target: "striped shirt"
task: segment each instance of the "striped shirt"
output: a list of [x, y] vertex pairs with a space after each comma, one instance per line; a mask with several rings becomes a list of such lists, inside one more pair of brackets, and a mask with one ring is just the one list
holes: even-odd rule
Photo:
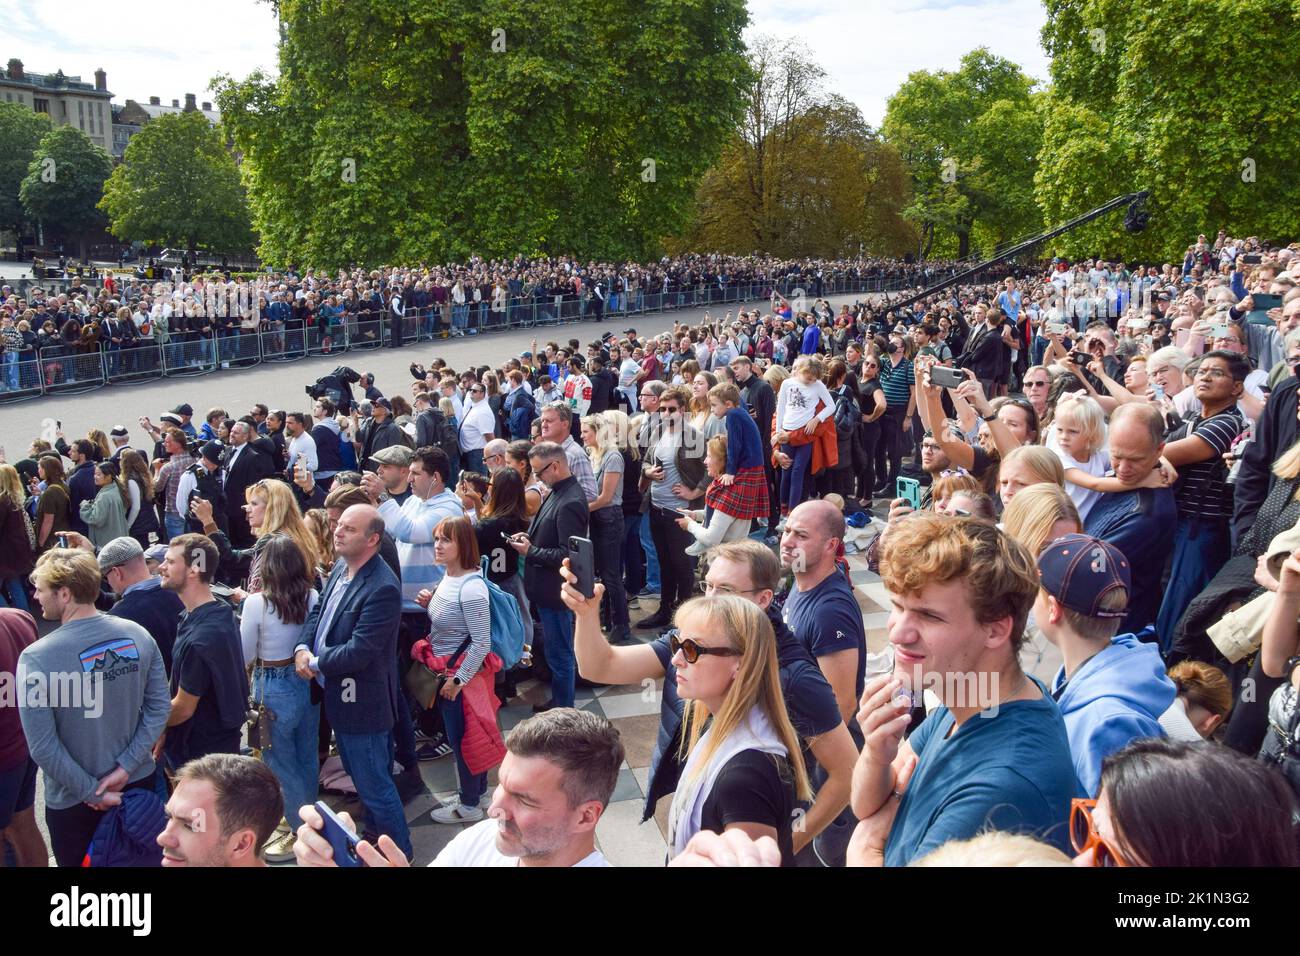
[[433, 590], [443, 577], [444, 569], [434, 563], [433, 531], [444, 518], [464, 516], [464, 510], [459, 498], [450, 489], [428, 499], [421, 499], [413, 495], [400, 505], [391, 499], [381, 504], [378, 510], [385, 523], [386, 528], [396, 541], [401, 571], [401, 589], [404, 602], [414, 602], [421, 589]]
[[1214, 452], [1210, 459], [1180, 468], [1180, 480], [1175, 494], [1180, 519], [1196, 517], [1208, 522], [1226, 522], [1231, 519], [1233, 511], [1233, 488], [1226, 482], [1227, 470], [1220, 457], [1230, 450], [1233, 440], [1245, 429], [1245, 422], [1239, 410], [1234, 406], [1224, 412], [1205, 418], [1194, 418], [1189, 420], [1185, 438], [1194, 435], [1210, 445]]
[[490, 607], [487, 587], [481, 573], [470, 573], [454, 577], [445, 574], [438, 584], [428, 607], [430, 623], [429, 641], [434, 656], [449, 656], [455, 654], [468, 634], [472, 639], [462, 658], [453, 663], [454, 674], [460, 678], [462, 684], [467, 683], [478, 671], [491, 648], [490, 629]]
[[905, 410], [908, 403], [910, 391], [915, 382], [913, 364], [910, 359], [902, 358], [894, 366], [887, 357], [881, 356], [881, 384], [888, 408]]

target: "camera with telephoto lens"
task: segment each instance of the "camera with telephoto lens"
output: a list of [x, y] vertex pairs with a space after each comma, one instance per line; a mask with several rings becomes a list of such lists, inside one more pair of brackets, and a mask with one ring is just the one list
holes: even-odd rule
[[345, 415], [349, 413], [353, 404], [353, 395], [351, 386], [359, 381], [361, 374], [346, 366], [340, 366], [329, 374], [321, 377], [313, 384], [305, 387], [306, 393], [313, 399], [327, 398]]

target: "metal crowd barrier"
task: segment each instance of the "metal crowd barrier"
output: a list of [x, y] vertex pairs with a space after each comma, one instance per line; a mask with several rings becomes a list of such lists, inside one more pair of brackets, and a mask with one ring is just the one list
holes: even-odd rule
[[[350, 319], [324, 330], [314, 324], [305, 328], [291, 323], [233, 334], [191, 338], [192, 333], [172, 333], [167, 342], [142, 341], [128, 348], [80, 352], [60, 345], [40, 350], [36, 358], [7, 363], [0, 354], [0, 406], [47, 394], [77, 393], [116, 383], [205, 374], [218, 370], [251, 367], [264, 362], [287, 362], [306, 357], [380, 348], [391, 340], [388, 314], [364, 320]], [[786, 279], [757, 283], [705, 283], [670, 291], [647, 287], [607, 293], [602, 318], [625, 320], [633, 316], [658, 314], [683, 308], [725, 306], [766, 300], [774, 290], [786, 298], [801, 288], [806, 299], [846, 294], [882, 292], [890, 279], [880, 277], [858, 278], [824, 276], [819, 291], [814, 279]], [[448, 310], [449, 325], [443, 321], [442, 307], [436, 303], [408, 310], [402, 321], [403, 345], [448, 338], [452, 328], [483, 333], [581, 322], [594, 318], [593, 300], [545, 292], [507, 298], [504, 313], [471, 302]]]

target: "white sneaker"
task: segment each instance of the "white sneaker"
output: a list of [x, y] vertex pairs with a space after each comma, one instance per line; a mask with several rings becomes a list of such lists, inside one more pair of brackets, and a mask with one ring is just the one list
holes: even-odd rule
[[433, 809], [430, 814], [434, 822], [446, 824], [465, 824], [481, 821], [484, 817], [484, 811], [477, 806], [469, 807], [462, 805], [457, 800]]

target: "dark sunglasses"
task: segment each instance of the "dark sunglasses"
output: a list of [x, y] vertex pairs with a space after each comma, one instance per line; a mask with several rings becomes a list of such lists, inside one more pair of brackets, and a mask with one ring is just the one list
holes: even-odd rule
[[670, 652], [675, 655], [679, 650], [687, 664], [695, 664], [702, 655], [714, 655], [726, 657], [741, 656], [742, 652], [730, 647], [719, 647], [715, 648], [701, 646], [691, 639], [682, 640], [675, 634], [670, 637]]

